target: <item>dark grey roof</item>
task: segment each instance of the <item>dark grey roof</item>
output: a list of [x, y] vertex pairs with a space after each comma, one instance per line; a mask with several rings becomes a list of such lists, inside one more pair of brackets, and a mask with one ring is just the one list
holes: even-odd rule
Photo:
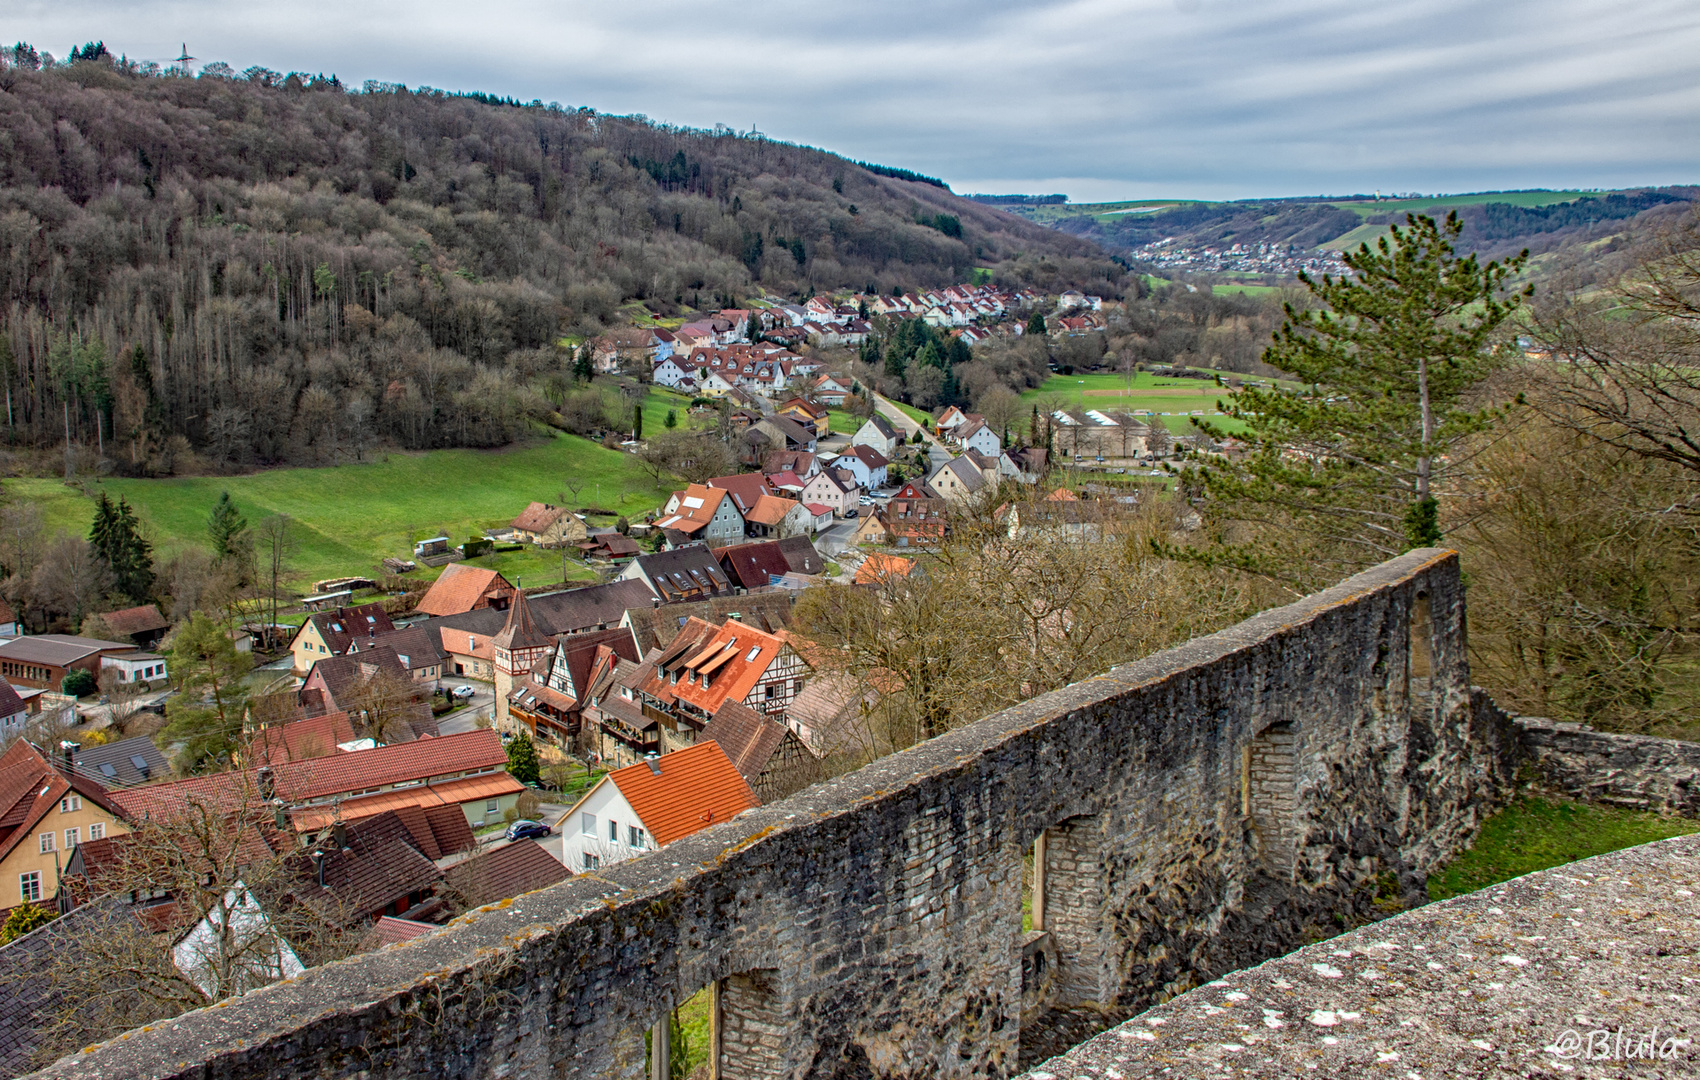
[[654, 586], [655, 592], [664, 602], [683, 599], [692, 599], [732, 593], [733, 587], [712, 552], [705, 546], [694, 544], [672, 550], [641, 556], [634, 563]]
[[649, 585], [641, 580], [619, 580], [605, 584], [556, 593], [528, 596], [528, 604], [534, 621], [542, 631], [549, 635], [568, 634], [617, 626], [628, 608], [648, 606], [655, 596]]
[[171, 778], [168, 762], [149, 737], [139, 736], [99, 746], [86, 746], [73, 755], [76, 771], [111, 790]]
[[34, 1060], [42, 1045], [42, 1027], [50, 1015], [58, 1011], [61, 1001], [47, 975], [75, 940], [130, 916], [128, 904], [117, 897], [102, 897], [0, 947], [0, 996], [4, 996], [6, 1006], [0, 1009], [0, 1075], [17, 1076], [47, 1062]]
[[484, 637], [491, 637], [506, 624], [507, 611], [487, 607], [445, 616], [432, 617], [414, 624], [413, 628], [421, 629], [429, 634], [439, 653], [447, 655], [442, 646], [441, 629], [446, 628], [461, 630]]

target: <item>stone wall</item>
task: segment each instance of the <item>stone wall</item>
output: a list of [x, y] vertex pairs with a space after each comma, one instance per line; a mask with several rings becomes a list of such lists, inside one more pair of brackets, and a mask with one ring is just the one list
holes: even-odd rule
[[[475, 912], [443, 929], [74, 1055], [44, 1075], [83, 1077], [637, 1077], [644, 1067], [643, 1031], [701, 987], [719, 985], [723, 1077], [1005, 1077], [1020, 1070], [1023, 955], [1033, 967], [1033, 938], [1022, 929], [1023, 854], [1047, 834], [1047, 924], [1066, 1001], [1116, 1018], [1230, 971], [1288, 951], [1345, 920], [1378, 917], [1395, 897], [1419, 899], [1427, 872], [1469, 839], [1514, 775], [1516, 726], [1471, 698], [1464, 649], [1464, 602], [1455, 555], [1418, 550], [1323, 593], [995, 715], [608, 870]], [[1291, 737], [1292, 803], [1281, 831], [1292, 864], [1271, 875], [1248, 799], [1247, 748], [1274, 725]]]
[[1540, 787], [1576, 798], [1636, 809], [1679, 814], [1690, 817], [1700, 816], [1700, 743], [1650, 737], [1597, 732], [1584, 725], [1516, 717], [1528, 778]]

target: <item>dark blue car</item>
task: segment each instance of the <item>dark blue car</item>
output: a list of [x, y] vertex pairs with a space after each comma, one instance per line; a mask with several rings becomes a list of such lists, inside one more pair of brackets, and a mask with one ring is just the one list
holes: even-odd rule
[[519, 820], [510, 824], [506, 832], [507, 839], [511, 841], [528, 838], [547, 836], [552, 833], [551, 827], [538, 821], [526, 820]]

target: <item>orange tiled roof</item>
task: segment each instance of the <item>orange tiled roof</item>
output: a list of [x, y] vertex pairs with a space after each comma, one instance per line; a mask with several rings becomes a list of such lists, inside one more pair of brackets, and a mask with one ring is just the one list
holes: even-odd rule
[[298, 832], [309, 832], [329, 826], [337, 819], [339, 806], [341, 820], [348, 822], [392, 811], [403, 811], [409, 807], [430, 808], [496, 798], [523, 791], [525, 787], [504, 771], [444, 782], [398, 789], [342, 801], [336, 805], [327, 804], [291, 811], [291, 821]]
[[876, 584], [891, 577], [906, 577], [915, 566], [914, 560], [880, 553], [872, 553], [865, 559], [854, 578], [855, 584]]
[[726, 700], [743, 701], [786, 645], [786, 634], [770, 634], [740, 621], [730, 620], [715, 631], [701, 646], [666, 664], [668, 672], [683, 669], [678, 682], [670, 686], [673, 697], [713, 716]]
[[741, 811], [761, 805], [758, 798], [719, 745], [711, 741], [611, 772], [608, 777], [660, 846], [715, 824], [730, 820]]
[[451, 563], [444, 568], [440, 577], [433, 583], [419, 603], [418, 610], [430, 615], [443, 616], [457, 614], [471, 610], [492, 598], [497, 598], [509, 595], [515, 590], [496, 570], [468, 566], [461, 563]]

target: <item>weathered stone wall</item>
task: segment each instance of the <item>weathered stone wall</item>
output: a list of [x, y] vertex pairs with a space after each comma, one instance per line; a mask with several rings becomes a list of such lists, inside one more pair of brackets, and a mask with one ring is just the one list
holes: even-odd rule
[[[1679, 814], [1690, 817], [1700, 816], [1700, 744], [1669, 739], [1598, 732], [1583, 725], [1522, 717], [1515, 718], [1530, 780], [1537, 786], [1576, 798], [1636, 809]], [[1489, 701], [1478, 711], [1492, 707]]]
[[[1315, 928], [1377, 915], [1395, 894], [1417, 899], [1428, 871], [1470, 837], [1511, 781], [1517, 733], [1502, 713], [1474, 707], [1465, 663], [1463, 594], [1453, 554], [1420, 550], [1286, 608], [1034, 700], [611, 869], [476, 912], [441, 931], [337, 964], [74, 1056], [47, 1071], [57, 1077], [620, 1077], [642, 1073], [644, 1030], [700, 987], [720, 982], [727, 1074], [830, 1078], [1004, 1076], [1018, 1072], [1023, 967], [1022, 854], [1048, 829], [1049, 927], [1068, 998], [1116, 1015], [1300, 945]], [[1268, 874], [1245, 798], [1247, 747], [1274, 724], [1292, 740], [1291, 870]]]

